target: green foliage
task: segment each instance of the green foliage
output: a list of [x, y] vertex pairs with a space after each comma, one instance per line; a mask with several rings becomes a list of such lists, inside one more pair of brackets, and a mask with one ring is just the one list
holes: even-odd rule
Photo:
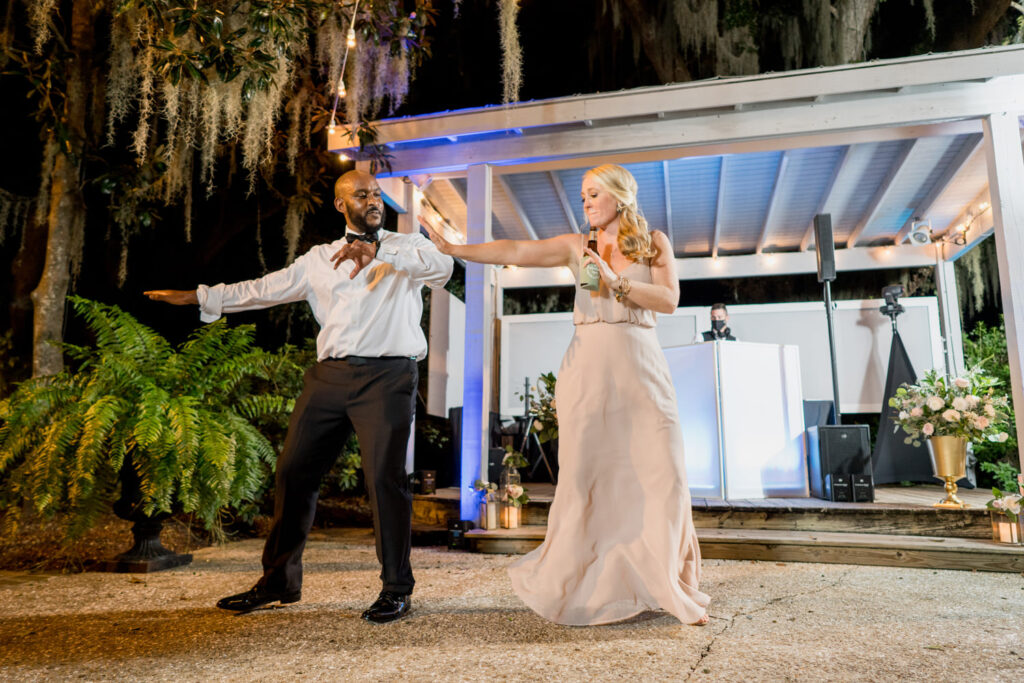
[[996, 486], [1004, 490], [1011, 490], [1017, 487], [1020, 472], [1013, 464], [1003, 461], [997, 462], [982, 462], [980, 466], [981, 470], [990, 474], [995, 482]]
[[[1001, 317], [999, 325], [994, 327], [979, 322], [969, 334], [965, 334], [963, 340], [965, 361], [968, 365], [980, 367], [1008, 392], [1010, 385], [1009, 361], [1004, 321]], [[1005, 410], [1008, 424], [1006, 430], [1010, 437], [1004, 442], [982, 442], [974, 446], [974, 453], [978, 460], [981, 471], [995, 476], [987, 481], [985, 477], [978, 483], [987, 486], [994, 483], [1001, 484], [997, 474], [1001, 472], [1000, 464], [1006, 464], [1015, 468], [1019, 465], [1018, 454], [1018, 435], [1016, 431], [1014, 406], [1011, 398]]]
[[[261, 493], [276, 456], [273, 444], [257, 426], [280, 427], [293, 405], [294, 377], [301, 373], [287, 353], [273, 354], [253, 346], [251, 326], [229, 327], [223, 321], [202, 327], [175, 350], [165, 339], [118, 308], [74, 296], [68, 300], [96, 338], [93, 347], [64, 346], [76, 367], [56, 376], [25, 381], [0, 407], [0, 505], [14, 522], [23, 503], [43, 517], [66, 513], [72, 537], [87, 529], [117, 496], [120, 470], [127, 456], [141, 478], [142, 508], [146, 514], [179, 510], [193, 515], [211, 529], [218, 527], [225, 510], [240, 512]], [[259, 384], [270, 391], [253, 393]]]

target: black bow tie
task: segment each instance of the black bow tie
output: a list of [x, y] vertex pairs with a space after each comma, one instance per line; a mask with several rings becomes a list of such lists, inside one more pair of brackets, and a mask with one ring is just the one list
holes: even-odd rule
[[372, 233], [367, 233], [363, 234], [351, 232], [345, 233], [345, 238], [349, 244], [357, 240], [363, 241], [369, 243], [375, 243], [379, 242], [378, 234], [376, 230]]

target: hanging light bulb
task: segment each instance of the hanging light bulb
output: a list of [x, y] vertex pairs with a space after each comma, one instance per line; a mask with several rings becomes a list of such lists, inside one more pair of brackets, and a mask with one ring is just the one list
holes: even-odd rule
[[343, 78], [339, 79], [338, 92], [338, 98], [346, 98], [347, 93], [345, 85]]
[[348, 29], [346, 43], [347, 47], [351, 49], [356, 47], [356, 35], [354, 29], [354, 27], [350, 25], [350, 28]]
[[335, 131], [335, 124], [336, 126], [335, 120], [332, 116], [328, 129], [329, 134], [333, 134]]

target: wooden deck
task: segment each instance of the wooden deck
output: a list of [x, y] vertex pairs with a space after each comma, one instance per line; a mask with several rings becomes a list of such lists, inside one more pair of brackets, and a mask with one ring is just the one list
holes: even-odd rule
[[[693, 516], [703, 557], [711, 559], [744, 559], [816, 562], [1012, 572], [1024, 572], [1024, 547], [992, 542], [990, 516], [984, 505], [990, 497], [989, 491], [961, 489], [957, 495], [970, 506], [963, 510], [949, 510], [932, 507], [945, 496], [941, 486], [920, 485], [911, 487], [884, 486], [877, 489], [874, 503], [836, 503], [813, 498], [779, 498], [748, 500], [692, 499]], [[467, 534], [472, 551], [502, 553], [525, 553], [542, 543], [554, 488], [551, 484], [526, 484], [531, 501], [523, 510], [523, 526], [514, 530], [473, 530]], [[414, 517], [418, 524], [444, 524], [448, 518], [458, 518], [459, 490], [453, 488], [440, 490], [431, 496], [415, 496]]]

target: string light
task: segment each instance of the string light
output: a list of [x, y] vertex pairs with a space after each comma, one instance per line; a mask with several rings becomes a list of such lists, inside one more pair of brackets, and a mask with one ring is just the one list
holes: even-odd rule
[[[356, 38], [354, 29], [354, 25], [358, 10], [359, 0], [355, 0], [353, 7], [349, 27], [346, 36], [346, 44], [343, 56], [338, 84], [331, 113], [330, 124], [328, 128], [328, 134], [334, 134], [336, 123], [336, 116], [340, 99], [347, 97], [347, 93], [344, 81], [344, 77], [349, 51], [356, 47]], [[344, 155], [338, 155], [343, 161], [349, 158]]]

